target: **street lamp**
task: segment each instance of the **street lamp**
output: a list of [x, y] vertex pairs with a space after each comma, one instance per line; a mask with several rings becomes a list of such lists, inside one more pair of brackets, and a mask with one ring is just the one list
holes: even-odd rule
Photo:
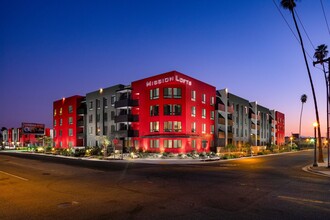
[[314, 129], [314, 141], [315, 139], [314, 144], [314, 160], [313, 167], [317, 167], [318, 165], [316, 161], [316, 147], [317, 143], [316, 134], [316, 128], [318, 127], [318, 123], [316, 122], [313, 123]]
[[292, 149], [292, 143], [293, 137], [291, 135], [290, 139], [291, 143], [291, 149], [289, 151], [293, 150]]

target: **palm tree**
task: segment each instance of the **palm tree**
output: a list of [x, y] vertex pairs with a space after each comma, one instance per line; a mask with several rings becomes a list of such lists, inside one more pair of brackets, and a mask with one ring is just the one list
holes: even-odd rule
[[294, 8], [296, 7], [296, 4], [294, 0], [281, 0], [281, 4], [284, 9], [288, 9], [291, 12], [294, 23], [298, 34], [300, 43], [304, 58], [306, 67], [307, 69], [309, 79], [312, 91], [312, 92], [314, 103], [316, 118], [318, 125], [318, 139], [319, 149], [318, 162], [324, 162], [322, 148], [322, 142], [321, 133], [319, 116], [318, 111], [317, 102], [314, 87], [313, 83], [312, 78], [307, 60], [303, 42], [299, 28], [296, 20]]
[[304, 94], [300, 97], [302, 98], [300, 99], [302, 104], [301, 109], [300, 119], [299, 130], [299, 142], [298, 142], [300, 145], [301, 128], [302, 116], [303, 110], [303, 106], [306, 102], [307, 100], [307, 96], [308, 95]]

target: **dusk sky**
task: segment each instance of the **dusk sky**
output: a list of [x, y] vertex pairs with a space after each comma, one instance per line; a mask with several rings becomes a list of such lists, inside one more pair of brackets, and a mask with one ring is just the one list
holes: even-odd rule
[[[284, 113], [286, 118], [286, 134], [298, 133], [301, 104], [300, 96], [305, 93], [309, 97], [304, 107], [302, 135], [312, 135], [315, 116], [311, 89], [300, 46], [273, 2], [280, 6], [280, 0], [211, 0], [167, 1], [153, 0], [93, 0], [88, 1], [76, 0], [36, 1], [0, 0], [0, 127], [20, 127], [21, 122], [45, 123], [47, 127], [52, 127], [52, 113], [53, 101], [73, 95], [84, 95], [89, 92], [117, 84], [129, 84], [133, 81], [169, 71], [175, 70], [215, 86], [219, 89], [227, 88], [232, 93], [264, 106]], [[313, 58], [314, 48], [321, 44], [329, 44], [330, 36], [319, 0], [302, 0], [297, 2], [296, 11], [313, 45], [309, 41], [300, 24], [307, 53]], [[326, 93], [323, 72], [312, 65], [312, 59], [308, 58], [316, 90], [321, 120], [322, 136], [326, 136]], [[290, 11], [279, 8], [294, 31], [295, 29]], [[330, 22], [330, 1], [322, 0], [326, 15]]]

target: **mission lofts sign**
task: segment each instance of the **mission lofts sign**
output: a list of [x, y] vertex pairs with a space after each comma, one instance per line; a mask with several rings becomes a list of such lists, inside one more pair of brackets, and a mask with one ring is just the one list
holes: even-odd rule
[[159, 79], [148, 81], [146, 83], [146, 87], [153, 86], [154, 86], [171, 82], [177, 82], [187, 85], [191, 86], [192, 85], [192, 81], [189, 80], [181, 77], [177, 75], [174, 76], [168, 77], [167, 77]]

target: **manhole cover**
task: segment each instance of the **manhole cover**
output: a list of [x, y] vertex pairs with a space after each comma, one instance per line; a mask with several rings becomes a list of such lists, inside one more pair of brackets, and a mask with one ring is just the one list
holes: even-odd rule
[[79, 203], [75, 201], [71, 201], [73, 202], [67, 202], [61, 203], [57, 205], [59, 208], [64, 208], [71, 207], [75, 205], [78, 205]]

